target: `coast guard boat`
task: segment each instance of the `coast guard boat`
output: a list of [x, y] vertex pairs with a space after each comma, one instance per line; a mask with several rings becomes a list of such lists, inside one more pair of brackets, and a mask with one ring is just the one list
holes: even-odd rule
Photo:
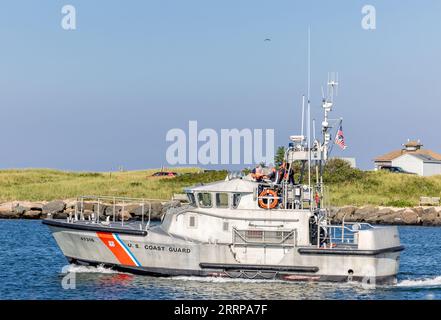
[[[401, 247], [397, 226], [378, 227], [365, 223], [344, 223], [334, 226], [328, 219], [327, 196], [322, 174], [324, 164], [328, 159], [329, 151], [334, 141], [331, 137], [332, 127], [328, 115], [333, 105], [333, 93], [323, 100], [324, 120], [322, 124], [322, 141], [315, 139], [311, 144], [311, 128], [306, 139], [302, 131], [300, 135], [291, 136], [284, 158], [284, 173], [280, 179], [271, 180], [254, 176], [227, 177], [225, 181], [192, 187], [185, 190], [189, 204], [167, 210], [159, 224], [150, 224], [150, 210], [142, 208], [141, 221], [126, 221], [118, 217], [114, 208], [113, 215], [104, 219], [100, 214], [85, 219], [83, 197], [78, 203], [74, 214], [65, 220], [47, 218], [42, 222], [49, 226], [60, 249], [71, 264], [102, 265], [128, 272], [158, 276], [202, 276], [256, 279], [279, 279], [291, 281], [359, 281], [369, 283], [395, 283], [399, 266]], [[101, 206], [111, 207], [122, 206], [130, 200], [110, 197], [96, 197], [98, 214]], [[337, 82], [328, 80], [328, 88], [333, 92]], [[305, 99], [303, 99], [302, 114], [302, 128], [305, 109]], [[310, 109], [308, 100], [308, 122], [310, 125]]]

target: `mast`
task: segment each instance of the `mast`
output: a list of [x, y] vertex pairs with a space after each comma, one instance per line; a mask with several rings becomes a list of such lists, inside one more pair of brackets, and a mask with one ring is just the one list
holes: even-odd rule
[[310, 27], [308, 27], [308, 74], [307, 97], [307, 111], [308, 117], [307, 115], [308, 129], [308, 139], [307, 143], [308, 151], [308, 182], [309, 202], [309, 208], [311, 212], [312, 210], [312, 205], [311, 182], [311, 129], [310, 106], [310, 97], [311, 75], [311, 38]]
[[327, 90], [327, 97], [322, 99], [322, 105], [324, 113], [324, 119], [322, 123], [323, 144], [322, 148], [323, 156], [323, 160], [327, 162], [329, 151], [329, 146], [331, 139], [329, 131], [332, 127], [330, 126], [329, 121], [328, 115], [332, 110], [334, 102], [334, 91], [336, 92], [338, 85], [338, 73], [334, 74], [328, 75]]
[[302, 111], [301, 115], [302, 113], [301, 128], [301, 136], [304, 137], [304, 120], [305, 104], [305, 95], [303, 95], [302, 98]]

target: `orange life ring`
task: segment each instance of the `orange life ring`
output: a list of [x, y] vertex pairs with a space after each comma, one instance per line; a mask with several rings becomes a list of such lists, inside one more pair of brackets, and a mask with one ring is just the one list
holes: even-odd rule
[[[278, 198], [277, 192], [271, 189], [264, 189], [259, 195], [259, 202], [258, 200], [259, 207], [266, 209], [273, 209], [277, 206], [279, 201]], [[273, 199], [263, 199], [263, 197], [273, 196]], [[271, 201], [269, 204], [264, 202], [264, 200]]]

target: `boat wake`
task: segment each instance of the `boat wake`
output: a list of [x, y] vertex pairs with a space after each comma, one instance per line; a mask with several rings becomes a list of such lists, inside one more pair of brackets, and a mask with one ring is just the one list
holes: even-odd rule
[[[280, 283], [284, 284], [289, 283], [296, 283], [282, 280], [276, 280], [254, 279], [233, 278], [217, 277], [208, 277], [186, 276], [176, 276], [168, 279], [183, 281], [195, 281], [200, 282], [223, 283]], [[400, 287], [414, 287], [418, 288], [423, 287], [437, 287], [441, 288], [441, 275], [433, 278], [413, 279], [403, 280], [399, 282], [393, 286]], [[374, 289], [377, 287], [374, 285], [370, 286], [359, 282], [347, 282], [340, 285], [361, 286], [364, 288], [370, 288]]]
[[177, 276], [169, 278], [171, 279], [181, 281], [195, 281], [200, 282], [223, 283], [231, 283], [229, 282], [238, 283], [288, 283], [287, 281], [279, 280], [254, 279], [235, 278], [219, 277], [207, 277], [187, 276]]
[[415, 279], [404, 280], [400, 281], [397, 285], [399, 287], [440, 287], [441, 289], [441, 276], [438, 276], [433, 278]]
[[103, 265], [93, 266], [83, 266], [72, 264], [70, 264], [70, 265], [64, 268], [63, 269], [63, 273], [93, 273], [112, 274], [116, 274], [121, 272], [119, 272], [109, 268], [104, 267]]

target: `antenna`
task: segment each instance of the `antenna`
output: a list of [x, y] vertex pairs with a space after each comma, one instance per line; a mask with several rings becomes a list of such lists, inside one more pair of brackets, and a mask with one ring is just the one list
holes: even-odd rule
[[328, 146], [331, 140], [331, 137], [329, 132], [332, 127], [330, 126], [328, 117], [328, 113], [332, 111], [332, 109], [334, 102], [334, 92], [337, 96], [338, 80], [338, 73], [334, 72], [328, 73], [327, 90], [327, 97], [323, 99], [322, 105], [324, 113], [324, 119], [322, 123], [323, 143], [323, 156], [324, 160], [327, 160], [328, 154]]
[[[311, 75], [311, 34], [310, 25], [308, 28], [308, 88], [307, 93], [308, 97], [308, 188], [310, 196], [310, 202], [311, 200], [311, 128], [310, 107], [310, 97]], [[310, 205], [310, 210], [312, 210], [312, 205]]]
[[332, 103], [335, 101], [333, 101], [334, 97], [334, 92], [336, 97], [338, 93], [338, 74], [339, 73], [335, 72], [330, 73], [332, 74], [328, 73], [328, 80], [327, 84], [328, 88], [327, 93], [327, 100]]
[[[303, 95], [302, 98], [302, 113], [301, 130], [301, 135], [304, 136], [304, 119], [305, 103], [305, 95]], [[303, 145], [303, 140], [302, 143]]]

